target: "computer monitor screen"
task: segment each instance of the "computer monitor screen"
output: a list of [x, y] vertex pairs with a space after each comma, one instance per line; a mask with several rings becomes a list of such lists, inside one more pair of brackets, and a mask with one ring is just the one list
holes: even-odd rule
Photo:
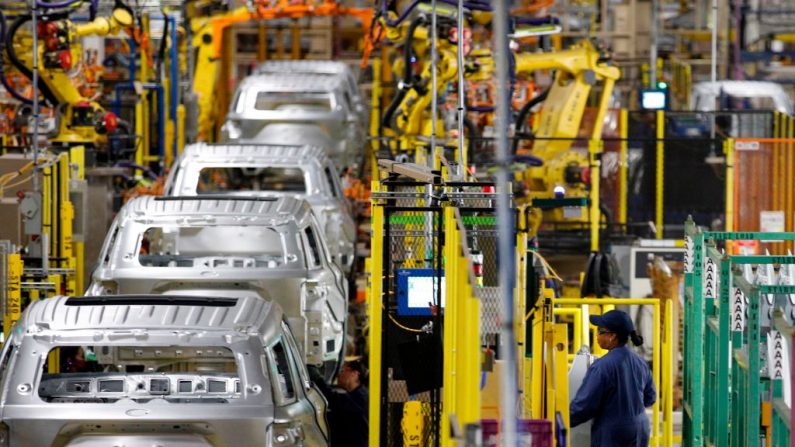
[[398, 314], [402, 316], [428, 316], [432, 315], [431, 306], [437, 300], [439, 287], [441, 287], [441, 307], [443, 308], [445, 303], [444, 298], [445, 283], [444, 272], [441, 273], [441, 280], [434, 269], [398, 269]]
[[667, 99], [666, 92], [661, 90], [643, 90], [641, 93], [641, 105], [642, 109], [651, 110], [659, 110], [666, 109], [667, 105]]

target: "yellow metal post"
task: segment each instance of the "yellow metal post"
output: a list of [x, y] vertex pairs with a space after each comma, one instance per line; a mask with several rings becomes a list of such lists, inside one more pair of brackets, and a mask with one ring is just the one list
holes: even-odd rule
[[458, 419], [463, 425], [479, 422], [481, 418], [480, 405], [481, 400], [480, 385], [481, 379], [480, 334], [480, 302], [474, 295], [472, 276], [469, 271], [470, 261], [463, 256], [459, 256], [460, 267], [458, 271], [463, 271], [471, 280], [462, 283], [463, 295], [461, 310], [459, 314], [459, 328], [458, 333], [462, 343], [459, 356], [459, 368], [460, 376], [458, 381], [459, 399], [459, 409]]
[[550, 420], [555, 420], [555, 388], [556, 384], [555, 379], [555, 367], [553, 351], [555, 343], [554, 330], [554, 323], [550, 323], [544, 325], [544, 345], [543, 350], [539, 353], [548, 353], [549, 359], [543, 363], [544, 370], [543, 389], [539, 395], [543, 396], [544, 402], [543, 418]]
[[[371, 255], [372, 274], [371, 291], [367, 305], [370, 328], [368, 334], [370, 350], [369, 361], [370, 378], [369, 383], [370, 396], [369, 401], [369, 445], [374, 446], [380, 445], [380, 421], [382, 401], [380, 380], [385, 371], [382, 371], [382, 354], [381, 350], [382, 340], [382, 314], [383, 262], [384, 216], [383, 207], [371, 204], [371, 220], [372, 224]], [[381, 189], [378, 181], [372, 181], [371, 190], [376, 193]]]
[[734, 140], [731, 137], [724, 142], [724, 152], [726, 160], [726, 192], [725, 190], [726, 198], [725, 229], [727, 231], [734, 231], [734, 216], [735, 208], [734, 185], [735, 181], [734, 174], [734, 163], [735, 159], [734, 150]]
[[555, 422], [555, 414], [559, 412], [563, 418], [564, 428], [568, 431], [570, 426], [569, 401], [569, 393], [568, 372], [569, 368], [568, 355], [568, 329], [566, 324], [554, 324], [554, 344], [548, 348], [553, 350], [554, 354], [554, 387], [555, 391], [554, 396], [555, 408], [551, 413], [552, 417], [551, 420]]
[[[515, 287], [513, 292], [514, 302], [514, 315], [523, 316], [527, 314], [526, 303], [526, 292], [527, 288], [526, 284], [527, 280], [526, 276], [528, 259], [530, 255], [527, 251], [527, 231], [518, 231], [516, 239], [516, 276]], [[526, 355], [526, 333], [527, 322], [525, 318], [515, 318], [516, 349], [517, 367], [517, 378], [525, 378], [526, 363], [524, 359]], [[523, 395], [530, 391], [524, 385], [524, 380], [520, 379], [517, 384], [519, 394]], [[525, 415], [527, 411], [524, 399], [520, 399], [518, 414]], [[520, 216], [525, 216], [521, 209]], [[526, 221], [524, 225], [526, 228]]]
[[[381, 80], [382, 68], [380, 59], [374, 58], [372, 61], [372, 70], [373, 76], [371, 102], [370, 119], [370, 135], [373, 139], [379, 136], [380, 122], [380, 114], [382, 90]], [[378, 167], [376, 157], [376, 152], [382, 143], [378, 140], [372, 139], [369, 148], [369, 153], [371, 169], [371, 179], [378, 180]]]
[[23, 271], [23, 263], [20, 254], [7, 254], [7, 298], [3, 323], [5, 339], [7, 339], [12, 326], [19, 318], [21, 314], [21, 278]]
[[625, 225], [627, 221], [628, 179], [628, 113], [627, 109], [621, 108], [619, 117], [620, 136], [621, 140], [620, 144], [619, 163], [619, 224]]
[[[142, 91], [140, 96], [136, 102], [134, 111], [135, 119], [136, 148], [135, 157], [136, 163], [142, 165], [149, 161], [150, 147], [149, 104], [148, 92]], [[148, 81], [148, 60], [146, 52], [140, 48], [138, 50], [139, 57], [137, 66], [138, 70], [137, 77], [137, 81], [144, 83]], [[144, 13], [141, 20], [142, 26], [141, 32], [145, 35], [149, 34], [150, 17], [148, 13]], [[141, 170], [136, 170], [135, 175], [142, 175]], [[137, 57], [133, 53], [130, 57]]]
[[176, 128], [177, 126], [177, 155], [180, 155], [185, 145], [185, 113], [186, 113], [184, 104], [179, 104], [177, 107]]
[[[78, 295], [83, 293], [85, 285], [84, 271], [85, 261], [85, 242], [84, 240], [85, 234], [80, 234], [80, 238], [74, 238], [74, 231], [72, 231], [72, 250], [74, 258], [74, 287]], [[69, 158], [69, 165], [77, 168], [71, 171], [70, 184], [75, 183], [85, 183], [85, 148], [81, 146], [70, 147]], [[84, 219], [88, 216], [83, 215]]]
[[298, 20], [294, 20], [291, 30], [291, 59], [301, 59], [301, 29]]
[[664, 340], [662, 352], [664, 373], [662, 378], [665, 382], [662, 387], [664, 392], [663, 423], [663, 439], [662, 446], [669, 447], [673, 445], [673, 387], [676, 381], [677, 372], [674, 366], [674, 352], [678, 352], [677, 348], [673, 345], [673, 301], [669, 299], [665, 300], [664, 325]]
[[[656, 388], [662, 393], [666, 392], [661, 385], [661, 340], [660, 309], [659, 299], [653, 305], [654, 309], [653, 324], [653, 331], [652, 372]], [[659, 446], [660, 436], [660, 399], [657, 399], [652, 407], [652, 434], [650, 446], [655, 447]]]
[[656, 164], [655, 211], [656, 239], [663, 239], [663, 226], [664, 212], [663, 208], [664, 194], [664, 138], [665, 134], [664, 123], [664, 112], [660, 110], [656, 112]]
[[[67, 295], [76, 295], [83, 291], [77, 289], [77, 266], [73, 251], [73, 235], [74, 207], [69, 197], [70, 183], [70, 161], [68, 156], [61, 156], [57, 165], [58, 171], [58, 191], [60, 207], [58, 213], [59, 226], [60, 230], [57, 234], [58, 255], [62, 260], [57, 264], [73, 272], [64, 276], [65, 288], [63, 289]], [[61, 293], [62, 289], [58, 288], [55, 293]]]
[[463, 298], [458, 292], [460, 282], [466, 279], [463, 275], [459, 275], [459, 266], [458, 257], [461, 249], [458, 238], [455, 216], [455, 211], [453, 207], [447, 207], [444, 211], [445, 244], [444, 248], [445, 270], [445, 300], [443, 338], [444, 336], [443, 357], [443, 416], [441, 422], [442, 446], [455, 446], [455, 440], [451, 438], [450, 417], [456, 414], [457, 403], [458, 393], [458, 354], [465, 354], [457, 350], [458, 335], [464, 335], [458, 333], [458, 318], [460, 298]]

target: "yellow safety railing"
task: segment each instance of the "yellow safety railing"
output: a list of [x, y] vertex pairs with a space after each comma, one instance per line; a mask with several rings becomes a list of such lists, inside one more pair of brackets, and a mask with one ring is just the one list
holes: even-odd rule
[[[369, 352], [369, 428], [368, 445], [376, 446], [380, 444], [381, 412], [381, 401], [382, 401], [380, 380], [385, 371], [382, 371], [382, 354], [379, 348], [382, 343], [382, 313], [381, 302], [383, 290], [383, 283], [380, 275], [383, 270], [384, 236], [383, 232], [384, 224], [384, 208], [371, 203], [371, 223], [373, 230], [371, 241], [371, 253], [370, 257], [371, 279], [367, 296], [367, 313], [369, 324], [368, 338]], [[374, 194], [382, 189], [378, 181], [373, 181], [371, 185], [371, 190]]]
[[675, 379], [673, 358], [676, 348], [673, 344], [672, 302], [667, 299], [665, 313], [661, 312], [662, 305], [658, 298], [554, 298], [552, 290], [544, 289], [542, 303], [537, 308], [531, 322], [534, 329], [534, 353], [545, 353], [534, 357], [531, 372], [532, 405], [533, 416], [553, 419], [560, 412], [567, 430], [569, 426], [569, 403], [571, 399], [568, 389], [568, 372], [570, 360], [568, 333], [568, 324], [559, 322], [554, 316], [571, 315], [575, 317], [572, 344], [577, 352], [584, 343], [592, 346], [591, 353], [603, 356], [604, 352], [595, 343], [595, 328], [587, 322], [589, 315], [602, 313], [616, 306], [633, 305], [651, 306], [653, 310], [652, 346], [652, 375], [659, 397], [651, 409], [651, 431], [650, 446], [673, 446], [673, 388]]
[[656, 239], [663, 239], [664, 205], [664, 151], [665, 123], [664, 112], [661, 110], [656, 112], [656, 153], [655, 200], [655, 213]]

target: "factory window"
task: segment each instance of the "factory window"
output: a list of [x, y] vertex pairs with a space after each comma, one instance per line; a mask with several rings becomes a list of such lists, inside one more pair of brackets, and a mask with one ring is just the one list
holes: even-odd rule
[[272, 385], [278, 401], [282, 404], [285, 404], [295, 400], [295, 387], [293, 381], [292, 369], [289, 362], [288, 355], [283, 344], [280, 340], [273, 345], [270, 349], [271, 359], [272, 363], [271, 368], [271, 375]]
[[58, 346], [49, 351], [47, 361], [43, 363], [38, 394], [44, 401], [52, 403], [113, 403], [121, 399], [140, 399], [146, 402], [154, 397], [166, 398], [173, 403], [180, 403], [197, 393], [204, 395], [211, 392], [215, 398], [199, 402], [223, 403], [240, 391], [235, 391], [239, 380], [238, 367], [234, 353], [228, 347], [220, 346]]
[[324, 171], [325, 171], [325, 175], [331, 192], [334, 197], [338, 198], [342, 196], [340, 189], [338, 181], [335, 181], [335, 175], [330, 167], [326, 167]]
[[308, 226], [305, 230], [305, 234], [310, 251], [310, 256], [308, 261], [311, 267], [317, 267], [321, 265], [321, 250], [317, 239], [312, 228]]
[[254, 108], [261, 111], [303, 110], [315, 112], [328, 112], [332, 110], [331, 96], [327, 93], [266, 92], [268, 91], [262, 91], [257, 93], [255, 101]]
[[2, 354], [2, 358], [0, 360], [0, 390], [5, 388], [5, 383], [8, 376], [11, 371], [9, 367], [12, 359], [14, 355], [17, 351], [17, 346], [14, 340], [9, 339], [3, 346]]
[[108, 239], [108, 241], [104, 249], [103, 264], [105, 265], [109, 264], [111, 253], [115, 245], [119, 230], [118, 226], [114, 225], [110, 233], [111, 235]]
[[300, 193], [306, 193], [307, 189], [304, 172], [300, 168], [288, 167], [207, 167], [200, 170], [196, 191], [199, 194], [211, 194], [233, 192], [268, 191]]
[[298, 257], [293, 254], [287, 254], [284, 236], [274, 229], [260, 226], [230, 225], [206, 226], [173, 226], [151, 227], [144, 232], [138, 253], [138, 260], [143, 267], [232, 268], [274, 268], [299, 261]]

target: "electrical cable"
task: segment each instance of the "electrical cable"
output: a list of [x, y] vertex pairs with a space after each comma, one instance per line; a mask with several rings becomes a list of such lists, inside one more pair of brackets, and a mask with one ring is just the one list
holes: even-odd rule
[[5, 43], [5, 38], [7, 25], [5, 16], [0, 9], [0, 82], [9, 94], [16, 99], [24, 104], [30, 105], [32, 104], [32, 100], [23, 96], [14, 89], [8, 82], [5, 76], [4, 70], [3, 68], [4, 64], [2, 60], [2, 52], [4, 51]]
[[394, 324], [399, 328], [409, 332], [416, 333], [424, 333], [426, 332], [421, 329], [417, 329], [408, 327], [398, 322], [392, 314], [388, 314], [389, 318], [392, 322]]
[[[538, 95], [532, 98], [523, 105], [518, 114], [515, 123], [515, 132], [518, 134], [522, 133], [526, 125], [527, 117], [533, 107], [546, 100], [552, 87], [550, 87]], [[517, 153], [519, 144], [519, 138], [513, 138], [512, 152], [514, 155]]]
[[83, 2], [86, 0], [65, 0], [60, 2], [56, 2], [52, 3], [38, 0], [36, 2], [36, 7], [46, 9], [53, 9], [64, 8], [69, 7]]
[[543, 266], [548, 270], [552, 277], [552, 278], [557, 279], [557, 280], [562, 282], [563, 280], [562, 279], [551, 266], [545, 258], [537, 251], [532, 251], [531, 253], [541, 261]]
[[161, 71], [163, 60], [165, 59], [165, 55], [167, 44], [167, 37], [169, 33], [169, 20], [167, 19], [167, 15], [163, 9], [161, 9], [161, 13], [164, 17], [164, 26], [162, 36], [158, 50], [156, 67], [155, 68], [155, 75], [158, 82], [160, 82], [161, 78]]
[[420, 15], [413, 19], [408, 28], [406, 40], [404, 44], [404, 74], [397, 93], [387, 109], [382, 120], [382, 126], [392, 129], [393, 116], [409, 91], [413, 86], [412, 57], [413, 52], [412, 47], [414, 33], [418, 27], [427, 23], [427, 20], [424, 15]]
[[468, 148], [470, 160], [475, 154], [476, 144], [476, 140], [479, 140], [480, 138], [477, 127], [466, 115], [462, 115], [464, 116], [463, 123], [464, 127], [468, 130], [469, 134], [468, 141]]

